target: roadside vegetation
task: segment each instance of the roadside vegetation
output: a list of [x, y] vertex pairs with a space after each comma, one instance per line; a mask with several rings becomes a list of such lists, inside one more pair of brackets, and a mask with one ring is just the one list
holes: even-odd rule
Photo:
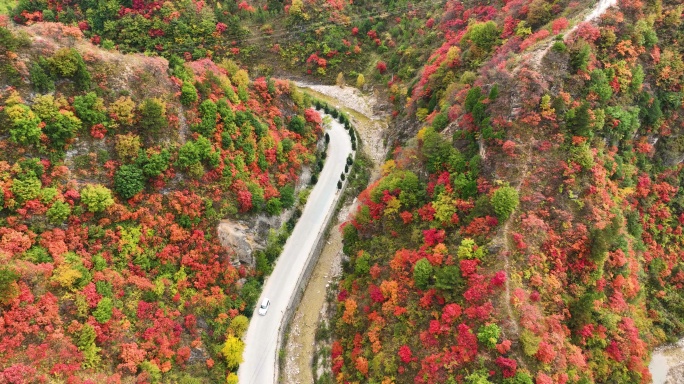
[[259, 293], [263, 273], [267, 273], [291, 224], [273, 237], [255, 269], [234, 264], [232, 250], [221, 247], [216, 235], [217, 222], [226, 217], [236, 219], [256, 214], [277, 215], [296, 204], [294, 187], [303, 166], [317, 167], [316, 144], [322, 137], [321, 117], [287, 81], [262, 78], [250, 80], [248, 72], [227, 59], [218, 64], [208, 59], [192, 62], [107, 53], [88, 43], [79, 28], [50, 23], [37, 23], [28, 28], [8, 27], [6, 19], [0, 31], [3, 50], [0, 76], [7, 87], [0, 96], [2, 127], [0, 163], [0, 186], [5, 189], [0, 214], [0, 296], [4, 320], [0, 326], [0, 378], [5, 382], [68, 381], [72, 382], [134, 380], [142, 382], [221, 382], [234, 375], [240, 360], [240, 339]]
[[[681, 150], [679, 144], [682, 92], [676, 84], [682, 80], [680, 25], [681, 5], [669, 1], [652, 5], [620, 2], [621, 10], [610, 10], [597, 25], [582, 23], [571, 36], [561, 36], [570, 24], [554, 20], [552, 7], [543, 22], [527, 20], [530, 31], [521, 35], [521, 22], [510, 7], [486, 13], [449, 1], [441, 25], [453, 38], [436, 51], [412, 88], [405, 113], [423, 122], [415, 137], [396, 150], [384, 167], [384, 177], [358, 196], [362, 203], [353, 219], [344, 226], [344, 249], [349, 258], [337, 294], [337, 313], [332, 324], [332, 377], [338, 382], [495, 383], [531, 383], [650, 382], [648, 350], [659, 343], [673, 340], [684, 332], [678, 306], [682, 259], [678, 256], [681, 245]], [[550, 46], [546, 56], [535, 54]]]
[[314, 149], [322, 134], [320, 115], [310, 106], [326, 108], [272, 75], [290, 73], [325, 82], [386, 89], [393, 120], [386, 139], [391, 149], [380, 178], [366, 189], [368, 160], [359, 155], [344, 176], [361, 205], [344, 226], [345, 273], [335, 290], [335, 316], [319, 337], [333, 337], [328, 360], [331, 367], [324, 381], [342, 383], [649, 383], [649, 349], [684, 334], [684, 262], [682, 258], [684, 214], [682, 88], [684, 78], [682, 4], [673, 0], [621, 0], [596, 21], [581, 22], [595, 2], [531, 0], [482, 2], [385, 0], [239, 1], [60, 1], [20, 0], [8, 18], [0, 18], [0, 80], [3, 84], [0, 138], [0, 296], [4, 321], [0, 325], [0, 377], [9, 382], [52, 381], [235, 382], [246, 318], [287, 230], [274, 232], [255, 269], [231, 263], [231, 251], [221, 248], [213, 232], [218, 218], [277, 213], [295, 204], [294, 185], [303, 166], [321, 168]]

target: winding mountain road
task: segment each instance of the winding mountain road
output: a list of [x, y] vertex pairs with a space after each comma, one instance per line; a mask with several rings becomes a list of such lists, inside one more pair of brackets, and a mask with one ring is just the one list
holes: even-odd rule
[[[302, 215], [286, 244], [271, 275], [266, 282], [257, 304], [267, 297], [271, 300], [271, 305], [266, 316], [258, 316], [256, 307], [244, 340], [246, 345], [243, 355], [244, 360], [238, 371], [239, 384], [277, 384], [277, 373], [276, 366], [278, 355], [277, 351], [280, 329], [290, 302], [296, 291], [298, 282], [306, 267], [312, 250], [316, 244], [319, 233], [325, 226], [329, 214], [334, 208], [337, 195], [337, 181], [344, 170], [345, 160], [351, 152], [351, 141], [342, 124], [334, 120], [326, 131], [330, 136], [327, 160], [316, 185], [312, 191]], [[616, 4], [617, 0], [599, 0], [589, 14], [585, 16], [584, 21], [591, 21], [603, 14], [610, 7]], [[551, 45], [541, 51], [540, 60]], [[577, 26], [566, 32], [567, 35], [572, 34]]]
[[334, 119], [326, 131], [330, 137], [325, 165], [311, 194], [299, 220], [285, 246], [272, 273], [268, 278], [263, 288], [258, 304], [265, 298], [270, 298], [271, 305], [266, 316], [257, 315], [256, 308], [244, 339], [246, 346], [243, 354], [244, 362], [239, 366], [238, 377], [240, 384], [268, 384], [277, 382], [276, 374], [277, 350], [280, 328], [290, 301], [296, 292], [298, 281], [305, 269], [311, 252], [315, 246], [319, 233], [326, 225], [326, 220], [334, 208], [337, 196], [337, 182], [345, 166], [347, 156], [352, 153], [350, 138], [343, 125]]

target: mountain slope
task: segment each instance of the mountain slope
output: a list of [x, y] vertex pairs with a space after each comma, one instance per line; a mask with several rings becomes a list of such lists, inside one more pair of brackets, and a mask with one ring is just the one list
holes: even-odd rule
[[255, 213], [278, 214], [295, 203], [294, 187], [302, 167], [316, 160], [314, 151], [321, 134], [320, 117], [311, 109], [305, 111], [305, 101], [284, 81], [262, 78], [250, 81], [247, 72], [228, 60], [218, 65], [207, 59], [190, 63], [104, 51], [87, 42], [78, 28], [55, 23], [38, 23], [26, 28], [8, 26], [5, 19], [0, 29], [1, 64], [0, 119], [0, 187], [4, 192], [0, 203], [0, 382], [220, 382], [238, 368], [225, 342], [238, 339], [245, 330], [263, 278], [273, 260], [262, 254], [255, 269], [234, 264], [234, 251], [222, 247], [215, 233], [219, 218], [246, 218]]
[[[420, 121], [421, 104], [434, 95], [432, 85], [446, 89], [417, 135], [385, 165], [386, 175], [359, 197], [363, 204], [344, 229], [345, 251], [351, 257], [339, 289], [332, 354], [333, 376], [340, 382], [551, 382], [650, 382], [647, 366], [651, 346], [681, 335], [681, 227], [680, 148], [682, 53], [679, 43], [682, 7], [673, 1], [651, 5], [621, 2], [619, 9], [608, 10], [599, 25], [580, 24], [574, 34], [548, 43], [549, 30], [568, 28], [553, 23], [534, 32], [523, 41], [513, 36], [504, 41], [511, 9], [495, 22], [471, 22], [466, 29], [449, 28], [458, 37], [435, 52], [436, 61], [424, 68], [409, 105]], [[490, 43], [476, 74], [464, 75], [473, 65], [467, 52]], [[525, 49], [543, 50], [547, 43], [551, 48], [546, 55], [526, 54]]]

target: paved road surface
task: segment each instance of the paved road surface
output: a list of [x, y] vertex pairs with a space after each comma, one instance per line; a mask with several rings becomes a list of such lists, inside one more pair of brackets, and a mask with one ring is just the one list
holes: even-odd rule
[[294, 295], [297, 281], [306, 266], [307, 258], [319, 232], [323, 228], [326, 215], [332, 209], [337, 191], [337, 183], [346, 163], [346, 158], [352, 152], [350, 139], [342, 124], [334, 120], [330, 129], [326, 130], [330, 137], [327, 159], [318, 181], [311, 193], [303, 213], [286, 244], [271, 275], [267, 280], [256, 307], [266, 296], [270, 299], [271, 305], [266, 316], [259, 316], [255, 310], [245, 337], [246, 348], [243, 355], [244, 361], [239, 367], [238, 376], [240, 384], [267, 384], [276, 383], [275, 372], [275, 364], [277, 357], [276, 348], [279, 328], [286, 308], [291, 296]]

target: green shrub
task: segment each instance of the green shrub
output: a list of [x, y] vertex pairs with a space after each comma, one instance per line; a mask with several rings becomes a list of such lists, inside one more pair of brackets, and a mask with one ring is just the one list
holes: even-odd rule
[[612, 87], [611, 87], [604, 71], [600, 69], [595, 69], [591, 74], [591, 86], [589, 87], [589, 91], [593, 91], [599, 96], [599, 100], [605, 103], [612, 97], [613, 91]]
[[80, 54], [74, 50], [69, 48], [61, 48], [50, 58], [50, 62], [52, 69], [58, 76], [65, 77], [72, 77], [78, 70]]
[[200, 158], [199, 149], [194, 142], [188, 141], [179, 149], [178, 153], [178, 157], [176, 163], [181, 169], [186, 169], [195, 164], [200, 163]]
[[484, 326], [481, 326], [477, 334], [478, 341], [487, 347], [491, 349], [495, 347], [498, 341], [499, 335], [500, 337], [501, 332], [500, 328], [495, 324], [488, 324]]
[[449, 120], [447, 114], [443, 112], [443, 113], [438, 114], [434, 119], [432, 123], [432, 127], [438, 132], [442, 131], [449, 124]]
[[213, 134], [216, 128], [217, 106], [215, 103], [210, 100], [204, 100], [200, 105], [199, 110], [201, 121], [198, 125], [193, 126], [193, 130], [198, 132], [204, 136], [209, 137]]
[[114, 203], [111, 191], [107, 188], [101, 185], [88, 185], [81, 190], [81, 200], [87, 207], [88, 211], [93, 212], [102, 212]]
[[216, 104], [217, 110], [224, 124], [233, 123], [235, 119], [235, 115], [230, 106], [225, 98], [220, 98]]
[[495, 211], [501, 220], [507, 220], [510, 215], [515, 211], [519, 204], [519, 194], [515, 189], [509, 186], [502, 186], [494, 192], [491, 201]]
[[639, 112], [639, 116], [644, 125], [649, 126], [653, 126], [662, 118], [663, 114], [659, 97], [653, 95], [647, 92], [642, 92], [639, 96], [639, 104], [640, 108]]
[[467, 238], [463, 238], [457, 250], [457, 255], [459, 259], [482, 259], [484, 256], [484, 247], [479, 247], [475, 250], [476, 243], [473, 239]]
[[140, 364], [140, 369], [148, 374], [150, 378], [150, 382], [153, 384], [160, 383], [162, 380], [162, 373], [160, 368], [155, 364], [149, 361], [145, 361]]
[[79, 52], [72, 48], [60, 48], [48, 61], [52, 72], [61, 77], [66, 78], [71, 78], [75, 83], [79, 89], [85, 89], [89, 88], [91, 79], [90, 74], [82, 57]]
[[570, 65], [574, 71], [579, 70], [586, 70], [587, 66], [589, 62], [591, 52], [591, 48], [589, 44], [585, 41], [581, 39], [570, 51]]
[[114, 188], [119, 195], [125, 199], [129, 199], [143, 190], [145, 186], [145, 177], [142, 170], [136, 165], [123, 165], [116, 171], [114, 178]]
[[45, 169], [43, 164], [40, 161], [40, 159], [34, 157], [32, 158], [25, 158], [17, 161], [21, 168], [21, 173], [16, 176], [21, 179], [31, 177], [41, 177], [44, 173]]
[[552, 15], [551, 10], [551, 5], [547, 3], [543, 0], [533, 0], [529, 5], [529, 9], [527, 15], [527, 21], [532, 28], [536, 29], [547, 23], [551, 19]]
[[27, 106], [22, 104], [15, 104], [5, 108], [5, 113], [9, 120], [10, 124], [9, 130], [10, 134], [10, 140], [16, 144], [25, 145], [34, 145], [39, 143], [40, 137], [42, 132], [39, 125], [41, 122], [40, 118]]
[[464, 71], [459, 80], [460, 84], [472, 84], [477, 79], [477, 75], [474, 72], [470, 71]]
[[56, 225], [61, 224], [68, 218], [71, 213], [71, 207], [68, 203], [61, 201], [55, 201], [46, 212], [49, 222]]
[[246, 103], [247, 102], [249, 98], [249, 94], [247, 89], [246, 86], [242, 85], [241, 84], [238, 88], [238, 91], [237, 96], [238, 94], [238, 99], [244, 103]]
[[93, 269], [96, 271], [100, 271], [104, 270], [107, 266], [107, 261], [102, 255], [98, 254], [94, 256], [93, 256], [92, 260], [93, 264]]
[[[534, 384], [534, 382], [532, 378], [528, 373], [521, 371], [517, 371], [514, 377], [506, 378], [504, 380], [504, 384]], [[582, 382], [577, 382], [580, 383]]]
[[273, 268], [271, 263], [264, 252], [260, 250], [255, 252], [255, 269], [257, 272], [257, 276], [259, 276], [261, 281], [263, 281], [263, 278], [271, 273]]
[[486, 52], [489, 52], [494, 46], [498, 44], [500, 33], [495, 22], [491, 21], [487, 21], [489, 22], [474, 23], [469, 26], [467, 32], [463, 37], [461, 41], [470, 41], [474, 45]]
[[53, 146], [57, 149], [63, 149], [67, 142], [75, 137], [77, 132], [81, 127], [81, 120], [76, 117], [71, 111], [60, 111], [53, 120], [47, 121], [43, 131], [50, 140]]
[[106, 112], [103, 99], [98, 97], [93, 91], [83, 96], [75, 96], [73, 105], [77, 115], [88, 128], [94, 125], [104, 123], [107, 119]]
[[357, 257], [354, 265], [355, 273], [359, 276], [365, 276], [369, 273], [370, 269], [370, 255], [364, 251], [362, 254]]
[[141, 168], [145, 177], [152, 178], [159, 176], [163, 172], [167, 170], [169, 166], [170, 154], [168, 150], [163, 150], [158, 153], [147, 154], [142, 151], [136, 160], [136, 164]]
[[423, 156], [425, 157], [427, 168], [430, 173], [434, 173], [443, 169], [448, 162], [452, 154], [456, 152], [456, 149], [451, 146], [447, 140], [446, 140], [438, 133], [434, 129], [430, 127], [423, 133], [423, 143], [421, 149]]
[[113, 293], [112, 284], [106, 281], [102, 280], [95, 282], [96, 289], [97, 293], [105, 297], [110, 297], [110, 299], [113, 295]]
[[26, 260], [36, 264], [45, 263], [52, 263], [53, 259], [47, 249], [43, 247], [38, 245], [34, 245], [22, 255], [22, 258]]
[[462, 284], [462, 279], [460, 275], [460, 268], [456, 265], [445, 265], [435, 271], [435, 287], [442, 290], [447, 291], [452, 291], [457, 288]]
[[23, 203], [29, 200], [34, 199], [38, 197], [42, 186], [41, 182], [37, 177], [30, 177], [14, 179], [12, 183], [11, 190], [18, 202]]
[[416, 262], [413, 273], [413, 277], [416, 287], [423, 290], [428, 288], [433, 274], [433, 268], [429, 261], [425, 257]]
[[539, 344], [541, 341], [541, 337], [537, 336], [528, 329], [524, 329], [520, 335], [520, 341], [523, 347], [523, 350], [526, 356], [534, 356], [537, 352], [539, 348]]
[[465, 383], [468, 384], [492, 384], [492, 382], [488, 380], [489, 376], [487, 370], [479, 370], [465, 377]]
[[269, 199], [266, 204], [266, 212], [269, 214], [274, 216], [279, 215], [282, 211], [283, 206], [279, 198], [273, 198]]
[[160, 99], [145, 99], [139, 108], [141, 116], [140, 125], [144, 132], [148, 132], [154, 135], [158, 134], [163, 129], [168, 125], [166, 114], [166, 106]]
[[559, 53], [563, 53], [567, 52], [567, 47], [565, 43], [561, 41], [555, 41], [552, 46], [552, 51]]
[[588, 170], [594, 166], [594, 162], [593, 155], [589, 146], [585, 142], [585, 144], [577, 146], [570, 147], [570, 159], [582, 167], [583, 169]]
[[109, 321], [112, 315], [113, 302], [111, 298], [107, 297], [103, 297], [98, 303], [96, 308], [93, 312], [93, 316], [101, 325]]
[[55, 89], [54, 77], [51, 72], [47, 60], [43, 58], [40, 58], [32, 64], [29, 70], [29, 78], [35, 90], [42, 93], [53, 92]]
[[288, 184], [281, 188], [280, 193], [280, 200], [282, 204], [283, 208], [287, 209], [293, 207], [295, 200], [295, 194], [294, 196], [295, 190], [293, 184]]
[[0, 303], [4, 304], [13, 298], [18, 292], [16, 282], [19, 276], [15, 271], [6, 266], [0, 266]]
[[568, 110], [565, 116], [567, 122], [567, 126], [572, 134], [576, 136], [593, 137], [593, 132], [590, 125], [591, 119], [589, 112], [589, 105], [585, 102], [578, 107]]
[[198, 96], [197, 91], [194, 85], [190, 81], [185, 81], [181, 88], [181, 93], [180, 100], [183, 105], [188, 106], [194, 103], [198, 100]]
[[300, 134], [304, 134], [306, 121], [300, 116], [297, 115], [293, 116], [288, 125], [288, 130]]
[[0, 53], [4, 56], [8, 52], [14, 51], [20, 46], [19, 41], [12, 32], [8, 29], [4, 27], [0, 27]]
[[95, 345], [96, 332], [91, 324], [85, 324], [81, 330], [77, 343], [79, 350], [81, 350], [83, 354], [83, 359], [82, 368], [94, 368], [99, 365], [101, 358], [100, 353], [101, 349]]

